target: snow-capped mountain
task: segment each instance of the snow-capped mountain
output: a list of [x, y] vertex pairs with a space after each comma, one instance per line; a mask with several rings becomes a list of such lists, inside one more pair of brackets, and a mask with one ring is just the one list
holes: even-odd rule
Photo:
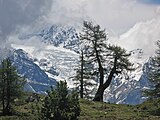
[[[59, 81], [60, 80], [66, 80], [69, 86], [69, 87], [73, 87], [73, 83], [70, 79], [75, 73], [74, 68], [76, 67], [79, 54], [78, 55], [79, 47], [79, 40], [76, 31], [73, 27], [53, 25], [44, 29], [39, 32], [33, 34], [20, 36], [20, 39], [27, 41], [28, 39], [35, 38], [44, 43], [40, 48], [33, 45], [17, 44], [12, 44], [13, 49], [16, 49], [13, 60], [16, 67], [17, 65], [19, 72], [27, 77], [29, 81], [28, 84], [37, 92], [45, 92], [46, 88], [44, 89], [45, 84], [48, 88], [49, 84], [55, 85], [55, 80]], [[131, 59], [135, 65], [136, 69], [134, 72], [130, 72], [127, 76], [123, 77], [118, 77], [113, 80], [110, 86], [105, 92], [104, 97], [106, 101], [117, 103], [128, 104], [138, 104], [144, 101], [142, 93], [142, 90], [149, 87], [150, 84], [147, 78], [146, 72], [148, 68], [148, 63], [145, 64], [143, 56], [143, 53], [141, 49], [138, 49], [131, 51], [132, 55]]]
[[146, 63], [144, 59], [146, 59], [143, 55], [143, 53], [141, 49], [131, 50], [131, 59], [130, 59], [134, 65], [135, 71], [129, 72], [126, 76], [122, 76], [115, 78], [112, 82], [112, 83], [106, 91], [105, 94], [105, 100], [115, 103], [128, 104], [133, 104], [133, 105], [142, 103], [143, 102], [147, 99], [146, 98], [144, 95], [143, 91], [149, 88], [150, 88], [151, 84], [149, 80], [148, 79], [148, 74], [147, 74], [150, 69], [150, 66], [151, 62], [149, 59]]
[[25, 77], [27, 79], [27, 83], [25, 85], [25, 89], [26, 91], [30, 91], [40, 93], [45, 93], [45, 91], [49, 89], [52, 85], [53, 87], [57, 84], [56, 83], [55, 79], [53, 79], [49, 78], [47, 74], [42, 70], [41, 70], [39, 66], [34, 63], [35, 60], [31, 58], [28, 54], [28, 53], [25, 52], [21, 49], [17, 49], [19, 50], [15, 50], [12, 54], [11, 52], [10, 58], [13, 63], [13, 64], [17, 69], [18, 73]]
[[[19, 50], [20, 49], [24, 49], [22, 50], [29, 53], [27, 54], [31, 57], [30, 58], [34, 63], [35, 64], [40, 67], [41, 70], [46, 73], [48, 77], [54, 79], [58, 81], [63, 80], [67, 80], [68, 84], [71, 86], [72, 86], [72, 82], [73, 81], [69, 80], [69, 77], [73, 76], [74, 72], [74, 68], [77, 64], [78, 55], [76, 52], [60, 47], [56, 47], [51, 45], [47, 45], [43, 46], [43, 49], [39, 49], [33, 46], [22, 45], [18, 45], [12, 44], [12, 47], [15, 49]], [[37, 79], [36, 77], [35, 79]]]
[[78, 53], [79, 51], [79, 43], [80, 45], [78, 35], [76, 31], [77, 30], [72, 27], [68, 26], [64, 26], [52, 25], [51, 27], [47, 27], [43, 29], [39, 32], [33, 34], [25, 35], [21, 36], [20, 39], [28, 39], [32, 37], [36, 37], [35, 36], [39, 38], [39, 40], [40, 40], [48, 45], [52, 45], [56, 47], [62, 47], [68, 49], [69, 49]]

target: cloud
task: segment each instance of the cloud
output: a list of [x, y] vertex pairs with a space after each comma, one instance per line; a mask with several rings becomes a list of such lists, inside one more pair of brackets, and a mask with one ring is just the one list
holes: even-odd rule
[[137, 2], [140, 0], [112, 0], [108, 1], [104, 0], [46, 0], [48, 1], [42, 0], [0, 0], [0, 15], [1, 17], [0, 22], [0, 26], [1, 36], [4, 37], [11, 33], [17, 29], [17, 26], [19, 26], [18, 28], [27, 26], [31, 26], [31, 29], [44, 25], [44, 26], [48, 24], [68, 24], [77, 25], [77, 23], [81, 24], [83, 20], [88, 19], [90, 18], [98, 24], [115, 34], [119, 35], [125, 32], [135, 24], [138, 22], [145, 21], [149, 19], [151, 19], [157, 15], [157, 7], [148, 5], [149, 4], [142, 4], [142, 2]]
[[140, 22], [148, 20], [153, 18], [157, 16], [158, 13], [156, 12], [157, 8], [156, 6], [152, 6], [147, 4], [143, 4], [137, 0], [112, 0], [108, 1], [104, 0], [87, 0], [86, 10], [89, 16], [93, 19], [98, 23], [104, 27], [109, 30], [114, 31], [115, 34], [119, 35], [125, 32], [133, 26], [138, 22]]
[[88, 16], [89, 16], [96, 21], [95, 22], [99, 24], [109, 32], [110, 40], [111, 43], [120, 45], [130, 51], [131, 50], [136, 49], [138, 48], [143, 50], [144, 54], [144, 58], [147, 59], [154, 54], [156, 48], [155, 43], [156, 41], [160, 39], [160, 32], [159, 34], [160, 28], [160, 6], [158, 2], [153, 0], [152, 1], [142, 0], [143, 1], [137, 0], [112, 0], [108, 1], [104, 0], [87, 0], [87, 4], [85, 9], [86, 9]]
[[[159, 25], [158, 18], [160, 14], [160, 9], [159, 5], [156, 1], [149, 2], [149, 0], [26, 0], [0, 0], [0, 17], [1, 15], [0, 24], [0, 35], [2, 39], [0, 41], [4, 41], [5, 37], [9, 36], [9, 42], [14, 41], [14, 43], [18, 42], [19, 44], [18, 38], [19, 34], [28, 34], [36, 32], [45, 27], [54, 24], [62, 24], [67, 25], [80, 26], [84, 20], [88, 19], [91, 20], [97, 24], [101, 24], [102, 28], [106, 28], [110, 36], [114, 36], [118, 37], [115, 40], [111, 39], [113, 41], [118, 44], [120, 44], [128, 49], [137, 48], [137, 47], [146, 49], [144, 50], [150, 54], [154, 53], [153, 52], [154, 43], [159, 37], [158, 30], [151, 25]], [[152, 48], [150, 49], [146, 48], [145, 46], [150, 44], [151, 43]], [[146, 30], [147, 35], [141, 32]], [[38, 42], [36, 39], [34, 43]], [[121, 44], [125, 42], [127, 44]], [[120, 40], [116, 40], [120, 38]], [[27, 43], [23, 41], [25, 44]], [[40, 45], [39, 43], [36, 45]], [[10, 37], [15, 36], [17, 37]]]
[[39, 19], [36, 20], [36, 23], [39, 23], [34, 27], [50, 24], [57, 24], [74, 25], [74, 26], [82, 24], [83, 20], [91, 20], [105, 28], [111, 33], [109, 34], [121, 35], [121, 34], [126, 32], [137, 23], [140, 22], [144, 22], [153, 18], [160, 14], [160, 13], [157, 6], [153, 6], [149, 4], [144, 4], [138, 0], [112, 0], [108, 1], [104, 0], [59, 0], [53, 0], [53, 3], [51, 9]]
[[15, 31], [17, 25], [23, 25], [27, 24], [28, 25], [34, 21], [40, 16], [43, 14], [47, 13], [50, 8], [51, 8], [52, 0], [47, 0], [47, 2], [43, 0], [9, 0], [0, 0], [0, 30], [2, 34], [1, 35], [2, 38], [6, 38], [11, 32]]
[[85, 1], [81, 0], [55, 0], [53, 6], [52, 4], [52, 8], [50, 12], [44, 16], [43, 15], [45, 23], [54, 24], [59, 24], [66, 25], [77, 26], [82, 23], [85, 18], [88, 19], [86, 18], [85, 9]]
[[[18, 39], [19, 36], [15, 35], [13, 35], [8, 38], [8, 42], [9, 44], [8, 45], [12, 44], [10, 45], [15, 44], [20, 45], [33, 46], [38, 49], [43, 49], [44, 47], [45, 45], [46, 47], [46, 44], [41, 42], [38, 37], [34, 36], [36, 37], [31, 37], [26, 40], [25, 39], [23, 40]], [[12, 46], [7, 46], [10, 47]]]
[[155, 44], [157, 40], [160, 40], [160, 17], [156, 17], [158, 18], [155, 18], [151, 20], [145, 21], [147, 22], [142, 22], [138, 23], [132, 27], [129, 31], [121, 35], [119, 40], [118, 43], [119, 44], [125, 48], [129, 50], [132, 50], [136, 48], [142, 49], [144, 53], [145, 57], [147, 57], [147, 58], [153, 55], [155, 51], [156, 47]]

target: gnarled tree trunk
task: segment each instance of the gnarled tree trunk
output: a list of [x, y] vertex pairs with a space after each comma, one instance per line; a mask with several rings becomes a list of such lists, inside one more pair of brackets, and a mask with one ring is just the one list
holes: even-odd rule
[[[104, 84], [100, 83], [100, 85], [97, 91], [97, 93], [96, 93], [94, 98], [93, 101], [99, 101], [103, 102], [103, 95], [106, 88], [109, 87], [110, 84], [114, 75], [115, 72], [116, 74], [116, 68], [117, 58], [115, 58], [114, 62], [114, 66], [111, 71], [108, 77], [108, 78]], [[103, 77], [104, 77], [104, 76], [103, 75]], [[101, 78], [101, 77], [100, 76], [100, 78]]]

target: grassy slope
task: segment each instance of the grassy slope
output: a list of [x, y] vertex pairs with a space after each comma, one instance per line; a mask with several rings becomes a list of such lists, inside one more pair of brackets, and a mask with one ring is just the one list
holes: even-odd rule
[[[153, 102], [146, 102], [140, 105], [135, 106], [127, 105], [107, 104], [109, 103], [92, 102], [92, 101], [81, 100], [81, 107], [82, 111], [81, 113], [80, 120], [114, 120], [160, 120], [160, 115], [159, 117], [155, 115], [154, 116], [152, 115], [154, 110], [158, 108], [157, 104], [155, 106]], [[158, 102], [156, 100], [155, 103], [157, 103]], [[160, 100], [159, 103], [160, 104]], [[160, 105], [158, 106], [160, 107]]]
[[[80, 102], [81, 107], [81, 111], [80, 120], [160, 120], [160, 116], [159, 117], [153, 114], [160, 114], [160, 110], [159, 111], [159, 112], [155, 111], [156, 109], [160, 108], [160, 100], [148, 101], [140, 105], [135, 106], [127, 105], [121, 105], [105, 103], [95, 102], [81, 99]], [[0, 116], [0, 120], [28, 120], [28, 119], [32, 120], [36, 120], [37, 116], [36, 106], [42, 105], [39, 102], [38, 104], [33, 102], [29, 103], [21, 102], [19, 102], [23, 104], [19, 105], [16, 105], [15, 108], [17, 115], [13, 116]]]

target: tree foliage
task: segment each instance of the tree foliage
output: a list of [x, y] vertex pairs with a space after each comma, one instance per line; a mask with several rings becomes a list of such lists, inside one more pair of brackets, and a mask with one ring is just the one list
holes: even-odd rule
[[160, 98], [160, 41], [156, 41], [158, 42], [156, 43], [158, 48], [157, 49], [155, 53], [156, 54], [155, 56], [151, 58], [151, 64], [150, 69], [148, 75], [149, 75], [149, 79], [152, 85], [153, 85], [151, 89], [150, 90], [146, 90], [145, 92], [149, 97], [150, 98]]
[[19, 98], [22, 94], [23, 88], [23, 84], [24, 86], [25, 80], [21, 77], [19, 76], [17, 72], [15, 67], [13, 66], [12, 65], [12, 64], [9, 58], [6, 59], [1, 62], [0, 69], [0, 101], [2, 102], [3, 110], [3, 115], [11, 115], [12, 113], [12, 106], [11, 106], [14, 101], [14, 99]]
[[88, 62], [86, 58], [84, 52], [85, 54], [85, 50], [81, 50], [80, 57], [80, 59], [79, 59], [77, 68], [75, 69], [76, 73], [76, 75], [72, 77], [71, 77], [73, 81], [76, 86], [76, 90], [78, 90], [80, 94], [80, 98], [85, 98], [90, 99], [92, 98], [91, 93], [92, 95], [92, 91], [95, 85], [96, 84], [92, 82], [94, 82], [93, 79], [94, 81], [93, 72], [93, 65], [89, 63]]
[[[93, 100], [96, 101], [103, 101], [103, 95], [104, 91], [110, 84], [115, 74], [122, 74], [123, 71], [128, 70], [133, 70], [132, 68], [132, 64], [130, 63], [128, 57], [131, 55], [127, 53], [126, 50], [121, 48], [121, 47], [113, 45], [109, 45], [107, 42], [108, 39], [106, 34], [104, 29], [103, 31], [99, 25], [93, 25], [92, 22], [87, 22], [85, 21], [84, 23], [83, 32], [80, 36], [80, 38], [85, 45], [87, 46], [87, 50], [86, 55], [88, 58], [89, 63], [91, 63], [95, 65], [94, 70], [96, 74], [97, 71], [99, 80], [99, 86], [96, 94]], [[106, 69], [108, 72], [108, 75], [106, 79], [105, 78]], [[108, 65], [110, 69], [108, 70]]]
[[69, 93], [68, 89], [67, 88], [67, 83], [65, 82], [60, 81], [57, 85], [55, 89], [51, 88], [51, 91], [46, 92], [48, 93], [48, 94], [44, 101], [41, 111], [40, 119], [43, 120], [76, 120], [80, 114], [80, 110], [79, 99], [77, 93], [73, 92]]

